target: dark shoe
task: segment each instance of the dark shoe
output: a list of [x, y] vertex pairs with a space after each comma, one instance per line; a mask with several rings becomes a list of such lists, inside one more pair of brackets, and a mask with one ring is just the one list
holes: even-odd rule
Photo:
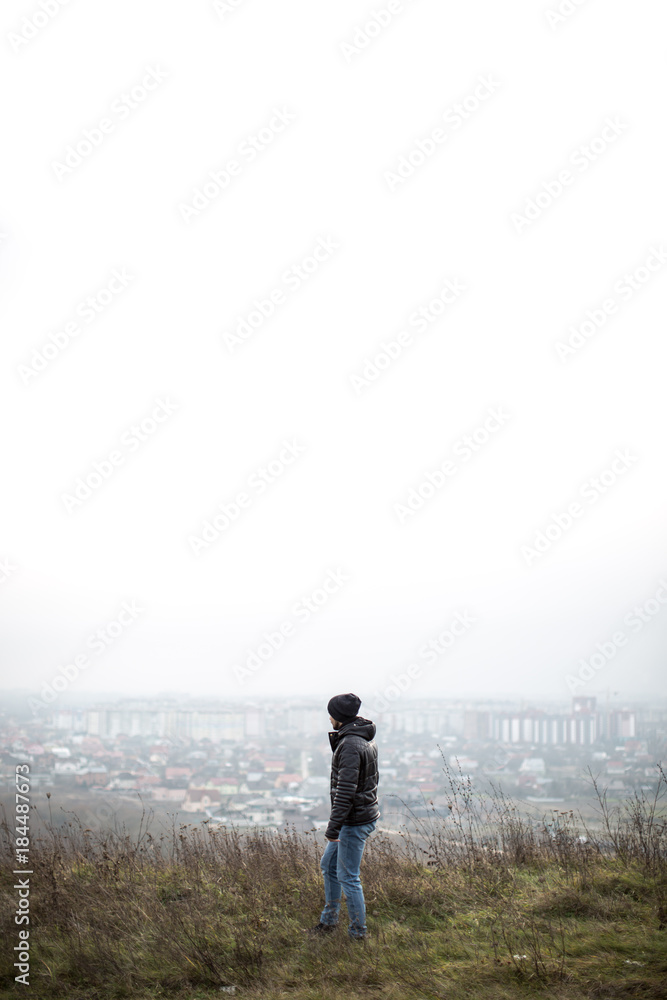
[[338, 924], [325, 924], [320, 921], [316, 926], [310, 928], [306, 931], [309, 935], [316, 936], [322, 936], [334, 932]]

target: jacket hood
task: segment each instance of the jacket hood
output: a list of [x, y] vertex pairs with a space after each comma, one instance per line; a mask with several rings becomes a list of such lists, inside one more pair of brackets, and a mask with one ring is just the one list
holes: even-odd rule
[[338, 730], [333, 731], [328, 734], [332, 750], [334, 750], [342, 737], [352, 734], [360, 736], [369, 741], [375, 737], [376, 731], [376, 727], [373, 722], [359, 716], [350, 722], [345, 724]]

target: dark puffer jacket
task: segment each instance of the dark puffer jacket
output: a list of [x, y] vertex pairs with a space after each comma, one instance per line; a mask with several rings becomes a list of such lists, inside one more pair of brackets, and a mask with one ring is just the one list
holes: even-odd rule
[[328, 733], [333, 752], [330, 787], [332, 808], [325, 836], [333, 840], [338, 839], [342, 824], [360, 825], [372, 822], [380, 816], [377, 793], [378, 783], [377, 745], [374, 740], [376, 728], [372, 721], [358, 717], [336, 731]]

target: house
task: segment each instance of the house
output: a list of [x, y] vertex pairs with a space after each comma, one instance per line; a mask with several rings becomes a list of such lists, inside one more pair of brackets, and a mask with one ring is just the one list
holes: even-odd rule
[[58, 775], [75, 775], [79, 770], [80, 762], [76, 760], [60, 760], [55, 762], [54, 773]]
[[274, 783], [274, 787], [278, 788], [282, 788], [290, 786], [297, 787], [303, 781], [301, 774], [295, 773], [282, 773], [277, 776]]
[[283, 772], [285, 769], [286, 763], [284, 759], [280, 758], [265, 758], [264, 765], [265, 771], [270, 772]]
[[88, 786], [103, 784], [107, 781], [107, 771], [106, 767], [98, 765], [88, 765], [82, 767], [75, 775], [76, 784]]
[[135, 790], [137, 786], [137, 779], [133, 774], [127, 771], [122, 771], [112, 778], [107, 787], [109, 790]]
[[232, 813], [231, 820], [235, 825], [251, 825], [266, 826], [283, 824], [284, 814], [282, 809], [277, 807], [276, 799], [257, 799], [246, 802], [239, 810]]
[[182, 778], [189, 780], [193, 774], [193, 770], [191, 767], [183, 766], [172, 766], [170, 767], [166, 767], [164, 776], [167, 781], [175, 779]]
[[157, 775], [151, 774], [137, 774], [137, 788], [146, 788], [152, 786], [160, 785], [161, 781]]
[[185, 798], [182, 804], [182, 809], [187, 812], [203, 812], [207, 809], [218, 809], [221, 805], [221, 796], [218, 790], [202, 788], [188, 788]]
[[275, 787], [275, 777], [272, 775], [267, 775], [263, 772], [249, 772], [244, 783], [239, 787], [239, 791], [248, 789], [251, 793], [271, 794]]

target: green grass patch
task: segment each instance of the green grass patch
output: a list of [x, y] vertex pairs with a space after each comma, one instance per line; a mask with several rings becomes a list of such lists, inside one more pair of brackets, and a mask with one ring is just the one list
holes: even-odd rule
[[612, 830], [617, 849], [588, 840], [567, 826], [556, 838], [548, 829], [542, 838], [520, 823], [513, 809], [501, 798], [491, 849], [487, 819], [479, 829], [459, 823], [425, 829], [420, 843], [374, 835], [368, 843], [361, 870], [367, 906], [368, 938], [362, 943], [347, 939], [345, 903], [339, 929], [322, 940], [304, 933], [318, 922], [323, 903], [319, 844], [288, 829], [280, 833], [180, 827], [158, 841], [146, 830], [136, 839], [113, 833], [94, 834], [73, 824], [31, 844], [31, 987], [15, 984], [13, 947], [18, 941], [12, 840], [5, 830], [0, 878], [0, 997], [33, 997], [42, 1000], [204, 1000], [232, 996], [251, 999], [329, 1000], [333, 997], [450, 1000], [517, 1000], [542, 997], [552, 1000], [667, 1000], [667, 847], [664, 823], [637, 807]]

